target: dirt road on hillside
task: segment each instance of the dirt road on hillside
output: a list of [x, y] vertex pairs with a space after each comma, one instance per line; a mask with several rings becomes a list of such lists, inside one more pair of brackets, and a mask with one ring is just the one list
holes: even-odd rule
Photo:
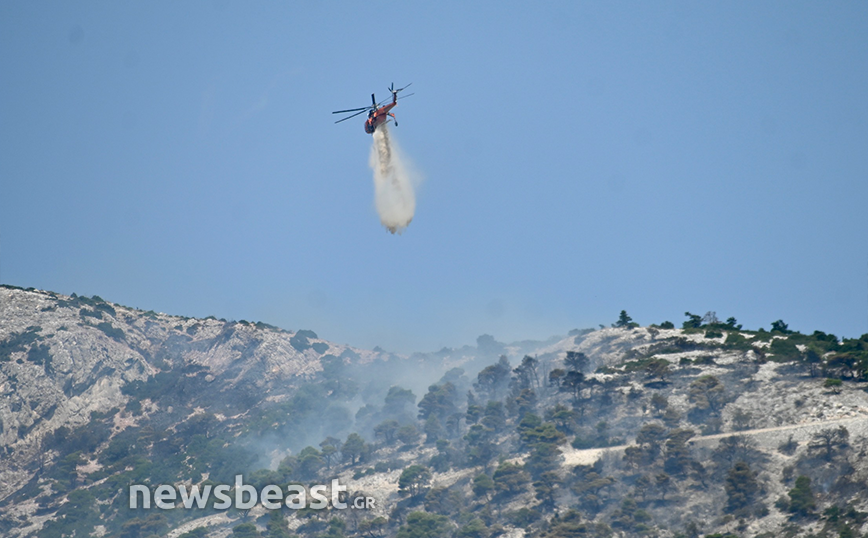
[[[689, 443], [694, 446], [703, 445], [707, 442], [738, 435], [749, 436], [754, 436], [779, 433], [788, 435], [792, 434], [794, 440], [798, 442], [803, 441], [812, 433], [830, 426], [842, 425], [850, 429], [855, 425], [861, 426], [858, 430], [868, 430], [868, 416], [862, 416], [831, 419], [774, 427], [739, 431], [692, 437]], [[609, 447], [577, 450], [569, 447], [562, 450], [565, 466], [586, 465], [593, 465], [603, 454], [621, 452], [629, 445], [620, 445]], [[767, 441], [771, 443], [781, 443], [783, 436], [770, 435]]]

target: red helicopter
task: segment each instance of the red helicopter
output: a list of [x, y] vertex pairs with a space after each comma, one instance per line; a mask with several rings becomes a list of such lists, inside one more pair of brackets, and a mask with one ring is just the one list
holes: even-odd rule
[[[392, 95], [392, 101], [386, 105], [387, 99], [379, 103], [376, 103], [375, 94], [371, 94], [372, 100], [372, 105], [360, 108], [336, 111], [332, 114], [347, 113], [354, 112], [354, 113], [335, 122], [339, 123], [355, 117], [367, 111], [368, 113], [368, 118], [365, 123], [365, 131], [369, 134], [373, 134], [379, 125], [387, 123], [390, 117], [395, 120], [395, 125], [398, 125], [396, 117], [390, 110], [397, 105], [397, 94], [411, 85], [412, 83], [398, 89], [394, 89], [394, 82], [389, 89]], [[401, 97], [402, 98], [408, 97], [415, 94], [408, 94]]]

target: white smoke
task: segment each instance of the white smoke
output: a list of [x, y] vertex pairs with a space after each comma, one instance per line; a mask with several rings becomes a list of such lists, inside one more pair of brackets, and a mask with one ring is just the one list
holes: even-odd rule
[[415, 211], [415, 205], [414, 180], [418, 178], [412, 171], [407, 160], [403, 158], [395, 142], [391, 139], [386, 123], [377, 127], [373, 135], [373, 143], [369, 163], [374, 173], [375, 203], [381, 222], [391, 233], [401, 233], [412, 221]]

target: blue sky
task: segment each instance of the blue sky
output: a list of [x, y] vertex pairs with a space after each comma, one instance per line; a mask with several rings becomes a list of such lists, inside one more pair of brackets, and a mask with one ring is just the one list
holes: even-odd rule
[[[0, 16], [0, 282], [100, 297], [127, 305], [175, 314], [264, 321], [290, 329], [311, 328], [330, 340], [399, 351], [431, 350], [470, 343], [483, 332], [504, 341], [547, 336], [614, 321], [623, 308], [640, 324], [684, 320], [683, 311], [733, 316], [752, 329], [782, 318], [794, 329], [857, 336], [868, 331], [868, 4], [861, 2], [551, 2], [532, 6], [522, 2], [270, 2], [1, 3]], [[372, 91], [382, 100], [390, 83], [412, 83], [416, 94], [400, 103], [395, 137], [425, 179], [417, 194], [416, 218], [402, 236], [389, 235], [376, 218], [363, 117], [334, 126], [331, 110], [365, 106]]]

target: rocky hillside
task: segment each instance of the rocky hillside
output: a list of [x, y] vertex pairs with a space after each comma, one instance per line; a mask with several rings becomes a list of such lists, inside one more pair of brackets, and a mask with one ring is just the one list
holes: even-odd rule
[[[92, 416], [127, 406], [132, 396], [122, 390], [137, 381], [144, 382], [175, 371], [200, 372], [202, 388], [214, 402], [229, 394], [229, 401], [241, 397], [257, 400], [263, 395], [278, 397], [290, 387], [322, 370], [321, 359], [325, 354], [364, 363], [384, 355], [326, 342], [310, 331], [289, 332], [263, 323], [229, 322], [212, 318], [194, 319], [138, 310], [107, 302], [98, 297], [69, 297], [45, 291], [0, 287], [0, 448], [4, 458], [0, 471], [0, 500], [17, 490], [34, 475], [30, 463], [40, 448], [40, 442], [61, 427], [73, 428], [89, 423]], [[206, 396], [187, 394], [192, 402]], [[151, 406], [152, 413], [166, 410]]]
[[[326, 538], [452, 538], [620, 536], [700, 537], [860, 536], [868, 532], [868, 393], [868, 338], [845, 340], [818, 331], [808, 335], [791, 332], [780, 319], [768, 330], [744, 330], [732, 317], [725, 323], [689, 314], [681, 329], [669, 322], [639, 328], [625, 313], [613, 327], [582, 330], [543, 342], [502, 343], [484, 334], [475, 345], [406, 357], [327, 343], [310, 331], [286, 331], [261, 323], [186, 318], [132, 309], [93, 298], [0, 286], [0, 533], [4, 536], [226, 537], [243, 536]], [[212, 501], [202, 509], [130, 510], [130, 484], [165, 484], [182, 487], [231, 484], [238, 473], [255, 486], [342, 482], [352, 497], [370, 497], [376, 502], [365, 510], [218, 509]]]

